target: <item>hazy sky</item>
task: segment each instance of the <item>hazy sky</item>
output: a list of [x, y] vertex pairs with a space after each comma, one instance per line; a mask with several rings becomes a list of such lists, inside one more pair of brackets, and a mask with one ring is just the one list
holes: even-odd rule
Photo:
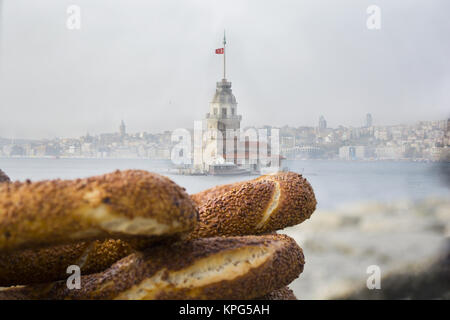
[[[322, 113], [330, 126], [345, 125], [357, 126], [362, 125], [367, 111], [373, 114], [375, 124], [390, 124], [447, 118], [450, 114], [450, 1], [446, 0], [280, 0], [223, 0], [219, 1], [205, 0], [3, 0], [3, 14], [0, 26], [0, 136], [37, 138], [61, 136], [76, 136], [117, 131], [121, 119], [125, 120], [129, 132], [157, 132], [183, 127], [189, 128], [206, 113], [215, 90], [215, 82], [222, 78], [222, 56], [214, 55], [214, 49], [221, 47], [223, 28], [227, 30], [227, 74], [238, 102], [238, 113], [243, 115], [243, 125], [316, 125]], [[67, 7], [73, 3], [81, 7], [81, 30], [70, 30], [66, 27]], [[366, 9], [371, 3], [381, 7], [381, 30], [368, 30]]]

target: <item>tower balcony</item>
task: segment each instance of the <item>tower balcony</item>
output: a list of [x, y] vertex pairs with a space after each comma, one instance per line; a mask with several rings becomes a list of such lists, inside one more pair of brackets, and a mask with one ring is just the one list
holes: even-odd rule
[[216, 82], [216, 86], [218, 89], [221, 88], [227, 89], [231, 89], [232, 83], [227, 81], [226, 79], [222, 79], [222, 81], [218, 82]]
[[218, 114], [216, 115], [209, 113], [206, 114], [206, 119], [229, 119], [241, 121], [242, 120], [242, 116], [240, 115], [222, 115]]

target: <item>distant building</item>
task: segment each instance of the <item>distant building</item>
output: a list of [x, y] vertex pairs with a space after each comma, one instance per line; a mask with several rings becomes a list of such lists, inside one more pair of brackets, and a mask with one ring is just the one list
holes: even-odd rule
[[126, 135], [126, 127], [124, 122], [122, 119], [121, 124], [119, 129], [119, 133], [121, 137], [125, 137]]
[[392, 146], [386, 146], [384, 147], [376, 147], [375, 150], [375, 154], [378, 159], [392, 159], [394, 160], [403, 158], [404, 155], [406, 150], [405, 146], [396, 147]]
[[371, 114], [369, 113], [367, 113], [366, 118], [366, 127], [368, 128], [372, 126], [373, 124], [373, 119]]
[[344, 146], [340, 148], [339, 149], [339, 158], [343, 160], [362, 160], [366, 158], [367, 156], [367, 148], [364, 146]]
[[[232, 139], [236, 136], [240, 128], [241, 116], [237, 114], [237, 104], [236, 99], [231, 89], [231, 83], [224, 79], [221, 81], [216, 83], [217, 88], [214, 96], [210, 104], [210, 112], [206, 114], [205, 122], [207, 130], [217, 130], [222, 136], [221, 142], [213, 135], [209, 136], [206, 142], [206, 147], [212, 152], [211, 156], [214, 157], [221, 154], [223, 156], [235, 150], [227, 150], [227, 138]], [[217, 149], [222, 147], [222, 153]]]
[[384, 127], [382, 128], [376, 128], [374, 131], [374, 137], [379, 140], [385, 141], [390, 140], [392, 136], [390, 130], [390, 128]]
[[450, 117], [449, 119], [448, 117], [446, 126], [445, 130], [444, 141], [443, 145], [446, 146], [450, 146]]
[[327, 123], [324, 117], [325, 116], [320, 116], [319, 121], [319, 129], [326, 129], [327, 127]]
[[281, 137], [281, 148], [283, 149], [294, 148], [295, 146], [295, 137], [289, 136], [285, 136]]
[[269, 141], [258, 141], [258, 135], [255, 128], [248, 128], [245, 132], [241, 132], [241, 123], [242, 117], [237, 112], [237, 102], [232, 90], [232, 84], [226, 78], [225, 60], [226, 48], [226, 40], [224, 35], [223, 48], [215, 52], [223, 55], [223, 77], [220, 81], [216, 83], [216, 90], [205, 118], [202, 125], [206, 131], [202, 141], [202, 149], [196, 156], [194, 151], [194, 158], [193, 173], [203, 173], [223, 175], [256, 172], [268, 166], [277, 167], [280, 162], [283, 158], [279, 155], [279, 151], [272, 153], [272, 149]]
[[303, 145], [301, 146], [297, 146], [294, 148], [295, 154], [295, 158], [298, 159], [311, 159], [320, 158], [321, 154], [323, 153], [321, 148], [319, 146], [311, 145]]
[[[208, 158], [218, 164], [231, 163], [237, 166], [237, 159], [227, 159], [227, 154], [235, 155], [237, 148], [237, 139], [242, 117], [237, 114], [237, 102], [231, 88], [232, 84], [226, 80], [225, 59], [225, 50], [226, 40], [224, 35], [222, 51], [219, 51], [219, 54], [223, 54], [224, 60], [224, 64], [223, 77], [221, 81], [216, 83], [216, 91], [210, 104], [209, 113], [207, 113], [203, 123], [204, 127], [211, 134], [208, 134], [202, 152], [203, 156], [198, 161], [194, 158], [194, 164], [195, 170], [202, 172], [207, 171], [211, 171], [210, 167], [215, 165], [204, 159]], [[231, 147], [232, 150], [226, 150]]]

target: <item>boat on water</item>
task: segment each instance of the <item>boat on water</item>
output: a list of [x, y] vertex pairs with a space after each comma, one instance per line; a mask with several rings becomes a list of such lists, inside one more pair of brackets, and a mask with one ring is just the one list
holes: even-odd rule
[[209, 165], [208, 175], [226, 176], [243, 175], [248, 175], [252, 173], [249, 169], [243, 168], [238, 166], [233, 163], [225, 162], [227, 163], [215, 164]]
[[177, 174], [186, 175], [201, 175], [224, 176], [256, 175], [267, 174], [272, 174], [276, 173], [280, 171], [286, 171], [290, 170], [286, 167], [274, 166], [261, 166], [256, 163], [251, 164], [237, 164], [231, 161], [227, 161], [222, 157], [218, 157], [213, 161], [207, 165], [199, 166], [185, 165], [177, 167]]
[[248, 175], [256, 173], [248, 168], [237, 165], [231, 162], [225, 162], [222, 158], [222, 161], [216, 161], [210, 164], [205, 168], [196, 168], [192, 166], [181, 166], [175, 169], [176, 174], [187, 175], [202, 175], [225, 176], [229, 176]]

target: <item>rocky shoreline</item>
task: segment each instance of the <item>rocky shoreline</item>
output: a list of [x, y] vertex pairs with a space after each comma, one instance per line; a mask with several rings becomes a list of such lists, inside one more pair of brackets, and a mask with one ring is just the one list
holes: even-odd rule
[[[438, 280], [442, 278], [442, 268], [448, 268], [449, 261], [440, 257], [447, 255], [449, 250], [448, 241], [450, 234], [450, 200], [443, 198], [429, 198], [419, 202], [401, 201], [386, 203], [364, 203], [343, 207], [333, 211], [317, 211], [313, 219], [295, 227], [285, 229], [283, 232], [294, 238], [304, 249], [306, 260], [304, 275], [289, 286], [299, 299], [361, 298], [366, 299], [379, 298], [394, 299], [409, 298], [406, 294], [393, 293], [394, 289], [385, 290], [383, 288], [408, 287], [400, 284], [410, 278], [412, 287], [422, 287], [427, 280], [420, 280], [432, 270]], [[381, 290], [368, 290], [365, 284], [369, 275], [366, 271], [369, 265], [378, 265], [381, 271]], [[444, 298], [449, 294], [435, 289], [439, 297]], [[431, 294], [432, 288], [429, 298], [437, 298]], [[419, 275], [417, 279], [410, 274]], [[411, 299], [419, 295], [411, 295]]]

